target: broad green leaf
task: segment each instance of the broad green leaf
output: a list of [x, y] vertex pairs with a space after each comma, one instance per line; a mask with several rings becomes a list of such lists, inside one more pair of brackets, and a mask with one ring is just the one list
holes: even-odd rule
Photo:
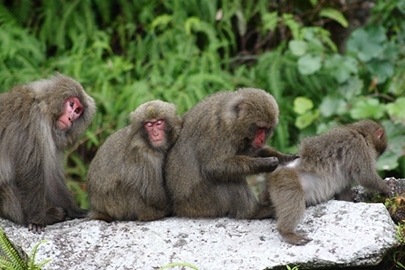
[[344, 16], [341, 12], [335, 9], [331, 8], [324, 8], [320, 11], [319, 16], [329, 18], [337, 22], [343, 26], [343, 27], [347, 28], [349, 24], [348, 23], [348, 22]]
[[291, 40], [288, 45], [288, 46], [291, 51], [293, 55], [297, 56], [301, 56], [305, 54], [307, 50], [307, 42], [299, 40]]
[[393, 118], [394, 122], [401, 122], [405, 123], [405, 97], [400, 97], [392, 103], [387, 104], [386, 107], [387, 111], [391, 118]]
[[307, 54], [299, 59], [298, 62], [298, 68], [299, 72], [303, 75], [308, 75], [313, 74], [321, 68], [321, 64], [322, 58], [320, 55], [313, 55]]
[[363, 88], [364, 84], [363, 80], [362, 80], [357, 77], [352, 76], [343, 84], [339, 86], [338, 90], [342, 96], [344, 96], [345, 99], [350, 101], [351, 100], [355, 97], [360, 95]]
[[316, 120], [319, 116], [319, 111], [314, 111], [316, 112], [310, 111], [298, 116], [295, 121], [295, 126], [300, 129], [303, 129], [307, 127], [312, 124], [314, 120]]
[[331, 96], [326, 96], [322, 101], [319, 108], [320, 112], [323, 117], [329, 117], [333, 115], [339, 115], [345, 112], [346, 104], [346, 102], [340, 98]]
[[390, 61], [382, 61], [372, 60], [367, 66], [368, 70], [372, 73], [373, 77], [377, 77], [377, 84], [379, 84], [384, 83], [387, 79], [392, 77], [394, 74], [394, 63]]
[[368, 118], [377, 119], [381, 119], [385, 112], [385, 108], [384, 105], [380, 104], [379, 100], [374, 98], [369, 98], [371, 99], [363, 99], [358, 101], [353, 105], [353, 109], [350, 112], [351, 117], [354, 119], [361, 119]]
[[298, 97], [296, 98], [295, 98], [293, 103], [294, 105], [293, 110], [298, 114], [303, 114], [312, 109], [314, 105], [313, 106], [313, 102], [309, 99], [305, 97]]
[[369, 29], [361, 28], [356, 29], [351, 35], [347, 43], [347, 50], [356, 54], [359, 59], [364, 62], [368, 62], [373, 58], [377, 58], [382, 53], [383, 49], [381, 42], [386, 39], [385, 34], [385, 29], [381, 26], [379, 27], [374, 27]]

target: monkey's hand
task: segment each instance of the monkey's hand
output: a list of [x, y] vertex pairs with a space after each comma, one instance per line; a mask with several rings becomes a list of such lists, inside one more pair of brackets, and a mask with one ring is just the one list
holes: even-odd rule
[[28, 228], [30, 232], [31, 230], [31, 232], [39, 234], [44, 231], [45, 226], [41, 224], [41, 225], [39, 224], [29, 223]]
[[277, 157], [278, 157], [280, 165], [284, 165], [300, 157], [299, 156], [298, 154], [289, 155], [291, 154], [284, 154], [280, 153]]
[[279, 163], [279, 160], [275, 157], [267, 157], [263, 158], [259, 158], [262, 162], [263, 160], [263, 164], [262, 168], [263, 168], [262, 172], [270, 172], [274, 171], [277, 167]]

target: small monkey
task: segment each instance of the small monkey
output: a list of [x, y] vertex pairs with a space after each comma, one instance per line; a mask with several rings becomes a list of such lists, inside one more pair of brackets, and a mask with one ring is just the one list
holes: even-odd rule
[[29, 230], [38, 233], [47, 225], [63, 221], [67, 218], [78, 218], [86, 216], [86, 212], [78, 207], [64, 182], [64, 175], [63, 160], [64, 150], [75, 143], [91, 122], [96, 110], [94, 100], [86, 94], [81, 85], [73, 79], [57, 73], [52, 79], [35, 81], [25, 85], [16, 86], [6, 93], [0, 95], [0, 216], [8, 219], [16, 223], [28, 226]]
[[282, 154], [265, 145], [267, 139], [272, 133], [278, 122], [279, 111], [278, 106], [273, 96], [260, 89], [248, 88], [243, 88], [233, 92], [229, 91], [216, 93], [204, 99], [183, 115], [183, 126], [178, 140], [168, 154], [167, 162], [165, 166], [166, 182], [169, 194], [173, 201], [174, 214], [181, 217], [204, 218], [227, 217], [242, 219], [270, 217], [271, 209], [266, 206], [262, 207], [257, 201], [246, 180], [246, 176], [266, 172], [271, 172], [277, 167], [279, 162], [288, 162], [297, 156]]
[[299, 153], [299, 158], [285, 166], [281, 166], [271, 174], [267, 174], [267, 189], [261, 197], [263, 202], [269, 199], [271, 203], [275, 208], [277, 221], [277, 228], [286, 242], [297, 245], [304, 245], [313, 239], [296, 233], [295, 229], [303, 217], [306, 206], [315, 204], [329, 200], [335, 195], [338, 200], [352, 201], [352, 195], [351, 188], [354, 183], [358, 183], [367, 189], [386, 194], [390, 194], [390, 189], [377, 173], [375, 167], [377, 159], [385, 150], [387, 146], [387, 139], [383, 126], [371, 120], [362, 120], [353, 124], [337, 127], [324, 134], [304, 139], [301, 143]]
[[176, 105], [158, 100], [154, 100], [143, 104], [129, 115], [130, 124], [110, 136], [100, 148], [90, 165], [87, 177], [91, 210], [89, 214], [89, 218], [110, 222], [114, 220], [133, 220], [148, 221], [162, 218], [170, 214], [171, 208], [170, 200], [166, 193], [164, 185], [163, 167], [165, 162], [167, 152], [177, 139], [181, 128], [181, 118], [176, 115]]

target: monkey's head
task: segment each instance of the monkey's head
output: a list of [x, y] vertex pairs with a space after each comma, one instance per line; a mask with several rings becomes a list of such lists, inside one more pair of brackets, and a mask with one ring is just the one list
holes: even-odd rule
[[141, 105], [134, 111], [129, 116], [132, 127], [135, 134], [140, 134], [143, 139], [153, 148], [165, 151], [174, 144], [179, 135], [181, 124], [181, 120], [176, 114], [176, 106], [171, 103], [164, 102], [160, 100], [152, 100], [154, 101], [147, 102]]
[[373, 144], [378, 156], [379, 156], [384, 153], [387, 147], [387, 136], [383, 126], [376, 122], [368, 119], [364, 119], [357, 122], [352, 125], [359, 130], [359, 131], [365, 138], [370, 137], [370, 139]]
[[255, 149], [259, 149], [263, 147], [267, 139], [272, 133], [275, 127], [278, 123], [279, 111], [278, 104], [272, 96], [263, 90], [251, 88], [243, 88], [236, 91], [236, 96], [233, 102], [234, 109], [236, 113], [234, 123], [236, 132], [242, 136], [245, 143], [248, 142], [249, 146]]
[[53, 129], [56, 130], [57, 134], [63, 134], [65, 143], [69, 143], [76, 140], [84, 131], [91, 122], [96, 110], [95, 102], [84, 90], [82, 86], [76, 80], [58, 73], [54, 77], [33, 82], [27, 85], [32, 89], [33, 98], [44, 116], [48, 117]]

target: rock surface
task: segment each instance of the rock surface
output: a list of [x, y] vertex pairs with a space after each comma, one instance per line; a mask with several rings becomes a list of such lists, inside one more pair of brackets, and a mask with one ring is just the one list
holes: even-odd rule
[[[235, 220], [223, 218], [209, 220], [205, 219], [191, 219], [171, 218], [150, 222], [120, 222], [106, 223], [101, 221], [73, 220], [46, 227], [45, 232], [40, 235], [29, 233], [27, 228], [16, 225], [6, 220], [0, 220], [0, 224], [12, 242], [20, 246], [29, 254], [35, 244], [45, 238], [48, 242], [40, 246], [37, 256], [37, 262], [51, 257], [51, 262], [45, 265], [44, 269], [156, 269], [177, 262], [187, 263], [199, 269], [269, 269], [283, 265], [300, 266], [299, 269], [335, 266], [348, 266], [375, 265], [379, 263], [387, 251], [396, 244], [395, 226], [383, 204], [352, 203], [337, 201], [331, 201], [307, 209], [305, 218], [297, 229], [315, 240], [304, 246], [293, 246], [282, 241], [276, 229], [275, 220]], [[169, 269], [181, 269], [178, 267]]]

